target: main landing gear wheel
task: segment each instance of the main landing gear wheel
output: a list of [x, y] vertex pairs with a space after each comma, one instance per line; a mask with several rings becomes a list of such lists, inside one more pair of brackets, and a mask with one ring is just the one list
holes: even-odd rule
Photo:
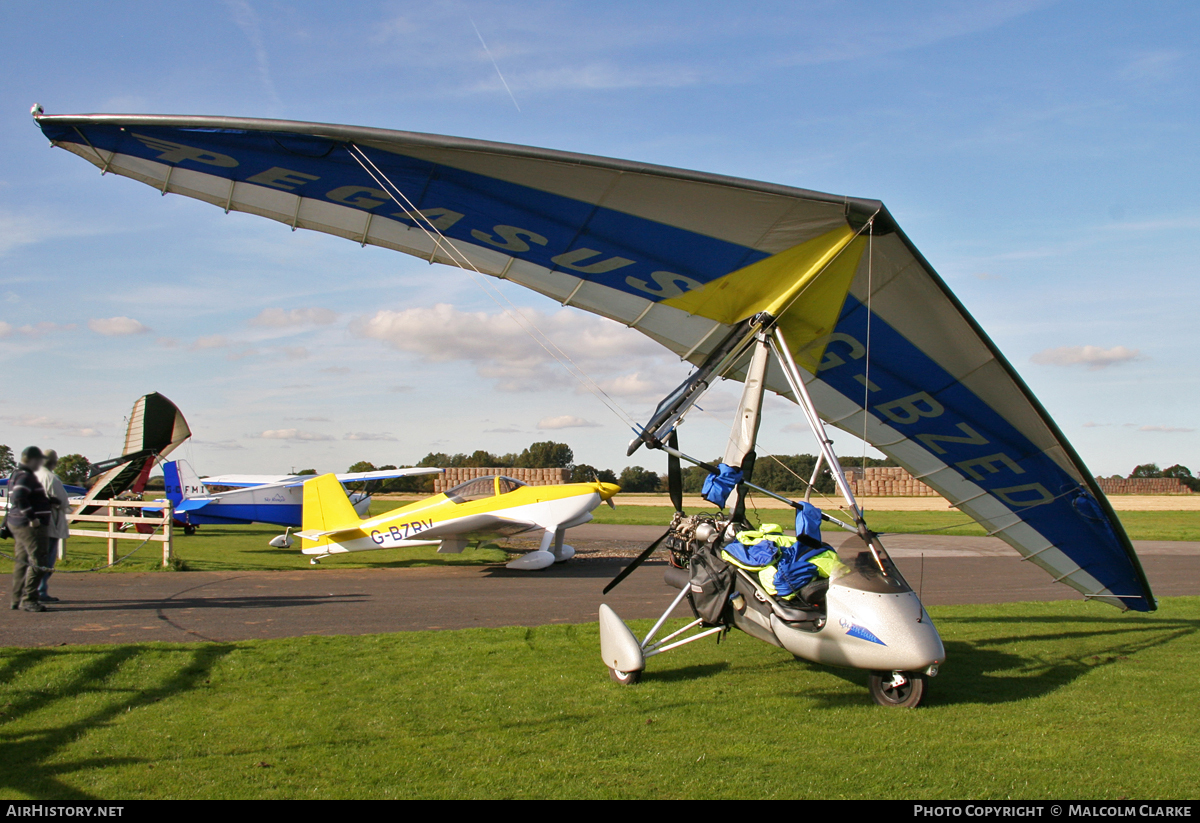
[[195, 535], [197, 528], [193, 525], [184, 525], [183, 530], [185, 535], [190, 536]]
[[609, 667], [610, 678], [615, 682], [624, 685], [632, 685], [640, 681], [642, 671], [624, 672]]
[[927, 678], [922, 674], [907, 672], [871, 672], [868, 679], [870, 693], [876, 703], [883, 706], [913, 708], [920, 704], [924, 696]]

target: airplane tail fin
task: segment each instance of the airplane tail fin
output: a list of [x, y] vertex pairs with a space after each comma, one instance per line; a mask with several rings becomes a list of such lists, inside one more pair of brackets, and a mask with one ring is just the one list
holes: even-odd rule
[[[182, 499], [205, 495], [205, 487], [200, 478], [189, 462], [181, 459], [173, 462], [177, 467], [177, 472]], [[164, 464], [164, 474], [166, 469]]]
[[[361, 519], [347, 496], [343, 487], [334, 474], [327, 474], [305, 482], [303, 488], [303, 504], [302, 529], [303, 533], [330, 532], [352, 528], [361, 523]], [[314, 540], [303, 538], [303, 545], [305, 549], [325, 545], [330, 542], [325, 536]]]
[[205, 488], [195, 471], [187, 461], [179, 460], [162, 463], [166, 496], [176, 507], [184, 500], [205, 494]]
[[186, 497], [186, 492], [182, 483], [178, 466], [179, 461], [167, 461], [163, 465], [165, 496], [175, 507]]

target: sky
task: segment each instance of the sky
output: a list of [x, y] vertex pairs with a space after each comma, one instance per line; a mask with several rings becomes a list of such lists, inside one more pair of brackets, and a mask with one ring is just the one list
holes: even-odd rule
[[[35, 102], [51, 114], [99, 112], [227, 115], [345, 123], [525, 144], [726, 174], [882, 201], [1032, 388], [1096, 475], [1126, 474], [1138, 463], [1200, 465], [1199, 369], [1200, 179], [1200, 6], [1194, 3], [1012, 2], [561, 3], [521, 2], [75, 2], [7, 0], [0, 8], [0, 439], [15, 449], [34, 443], [98, 460], [119, 453], [126, 417], [136, 397], [157, 390], [180, 405], [195, 435], [181, 451], [201, 473], [342, 470], [357, 460], [409, 465], [431, 451], [517, 451], [537, 439], [569, 442], [579, 462], [617, 469], [634, 462], [660, 469], [658, 455], [625, 456], [628, 428], [539, 348], [465, 272], [205, 205], [111, 175], [47, 144], [28, 114]], [[494, 283], [632, 415], [643, 419], [688, 369], [638, 333], [505, 283]], [[725, 385], [682, 434], [686, 450], [719, 455], [737, 392]], [[815, 450], [796, 406], [770, 400], [760, 440], [774, 454]], [[862, 443], [838, 433], [839, 453], [862, 454]]]

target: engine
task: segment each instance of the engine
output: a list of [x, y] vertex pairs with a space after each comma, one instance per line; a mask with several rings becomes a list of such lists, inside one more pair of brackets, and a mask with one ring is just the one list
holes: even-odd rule
[[687, 568], [692, 554], [701, 547], [707, 545], [717, 545], [725, 541], [724, 536], [730, 525], [730, 519], [708, 514], [685, 515], [676, 513], [670, 525], [668, 534], [664, 541], [664, 545], [669, 553], [671, 564], [677, 568]]

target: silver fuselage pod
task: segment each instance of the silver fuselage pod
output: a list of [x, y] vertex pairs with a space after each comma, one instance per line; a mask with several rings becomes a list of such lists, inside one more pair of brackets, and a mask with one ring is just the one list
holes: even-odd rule
[[782, 647], [797, 657], [828, 665], [882, 671], [924, 672], [945, 661], [945, 650], [940, 635], [916, 594], [902, 581], [889, 581], [878, 575], [852, 571], [831, 581], [826, 598], [827, 611], [825, 624], [817, 631], [795, 628], [771, 614], [771, 626]]

